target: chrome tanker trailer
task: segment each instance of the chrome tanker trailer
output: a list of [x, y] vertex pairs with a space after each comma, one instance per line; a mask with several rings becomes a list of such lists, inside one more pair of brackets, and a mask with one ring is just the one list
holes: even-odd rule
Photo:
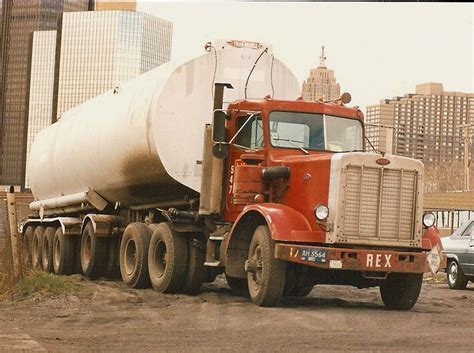
[[346, 108], [347, 96], [332, 102], [306, 102], [299, 98], [300, 87], [293, 73], [273, 55], [269, 46], [260, 43], [240, 41], [218, 41], [205, 45], [208, 53], [182, 64], [168, 63], [65, 112], [57, 122], [39, 133], [32, 147], [28, 167], [30, 184], [35, 200], [30, 206], [33, 215], [23, 226], [23, 252], [34, 267], [59, 274], [68, 274], [78, 271], [89, 277], [110, 276], [119, 271], [124, 282], [131, 287], [153, 286], [157, 291], [196, 293], [203, 282], [212, 281], [216, 274], [224, 272], [231, 289], [249, 291], [254, 304], [270, 306], [277, 304], [283, 295], [305, 295], [318, 283], [351, 284], [359, 287], [380, 286], [383, 300], [388, 307], [408, 309], [416, 302], [421, 284], [421, 275], [426, 269], [438, 270], [439, 238], [429, 215], [422, 215], [422, 163], [406, 158], [364, 152], [363, 115], [357, 108]]

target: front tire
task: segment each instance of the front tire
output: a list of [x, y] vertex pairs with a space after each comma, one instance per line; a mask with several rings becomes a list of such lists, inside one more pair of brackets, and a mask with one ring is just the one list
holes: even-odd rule
[[465, 289], [469, 280], [467, 278], [457, 262], [453, 260], [448, 265], [447, 271], [447, 275], [448, 285], [450, 289]]
[[188, 263], [188, 246], [186, 237], [182, 234], [175, 232], [170, 223], [161, 223], [156, 226], [150, 242], [148, 257], [148, 263], [150, 279], [154, 289], [160, 292], [167, 293], [175, 293], [183, 289]]
[[395, 310], [409, 310], [416, 304], [421, 290], [422, 284], [423, 274], [415, 273], [416, 274], [410, 273], [390, 273], [380, 287], [380, 291], [383, 302], [388, 309]]
[[251, 241], [249, 250], [248, 261], [254, 269], [252, 272], [248, 272], [247, 277], [250, 296], [254, 304], [267, 307], [276, 306], [280, 301], [282, 297], [285, 285], [286, 265], [284, 261], [275, 258], [275, 243], [272, 239], [268, 226], [264, 225], [256, 228]]
[[134, 288], [144, 288], [150, 286], [150, 281], [148, 267], [148, 253], [151, 235], [151, 230], [146, 224], [136, 222], [138, 223], [132, 223], [127, 226], [122, 237], [120, 249], [120, 269], [123, 282], [128, 286]]

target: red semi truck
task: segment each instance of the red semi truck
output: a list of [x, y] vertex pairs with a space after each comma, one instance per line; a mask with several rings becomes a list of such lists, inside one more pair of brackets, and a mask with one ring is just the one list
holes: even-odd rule
[[383, 303], [390, 309], [408, 310], [417, 302], [424, 272], [436, 272], [441, 265], [440, 240], [432, 213], [423, 214], [423, 163], [413, 159], [365, 151], [363, 113], [356, 107], [347, 107], [347, 94], [333, 102], [307, 102], [296, 98], [299, 88], [293, 74], [271, 54], [269, 47], [253, 42], [228, 41], [208, 45], [209, 53], [182, 65], [165, 65], [63, 114], [60, 120], [39, 134], [32, 149], [29, 168], [30, 183], [36, 200], [30, 205], [34, 215], [23, 225], [23, 243], [26, 260], [36, 267], [59, 274], [68, 274], [78, 270], [92, 278], [120, 272], [125, 284], [137, 288], [149, 285], [164, 293], [197, 293], [204, 282], [213, 281], [217, 274], [224, 273], [230, 288], [239, 291], [248, 291], [253, 302], [261, 306], [276, 306], [283, 296], [305, 296], [318, 284], [345, 284], [362, 288], [379, 286]]

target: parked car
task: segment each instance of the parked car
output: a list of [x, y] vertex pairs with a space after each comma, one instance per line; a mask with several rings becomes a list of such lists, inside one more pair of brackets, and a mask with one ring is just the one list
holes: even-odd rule
[[451, 289], [462, 289], [466, 288], [468, 281], [474, 281], [474, 220], [468, 220], [449, 237], [442, 238], [443, 251], [447, 257], [447, 266], [446, 270], [447, 274], [448, 284]]

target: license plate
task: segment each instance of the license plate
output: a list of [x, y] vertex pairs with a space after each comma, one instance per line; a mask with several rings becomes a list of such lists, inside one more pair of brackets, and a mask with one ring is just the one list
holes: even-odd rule
[[304, 249], [301, 249], [300, 257], [301, 255], [301, 260], [308, 261], [323, 263], [327, 262], [327, 251], [325, 250], [316, 249], [308, 248], [303, 248]]
[[392, 266], [393, 259], [392, 258], [392, 254], [367, 253], [365, 257], [365, 267], [370, 268], [376, 269], [379, 268], [391, 268]]

